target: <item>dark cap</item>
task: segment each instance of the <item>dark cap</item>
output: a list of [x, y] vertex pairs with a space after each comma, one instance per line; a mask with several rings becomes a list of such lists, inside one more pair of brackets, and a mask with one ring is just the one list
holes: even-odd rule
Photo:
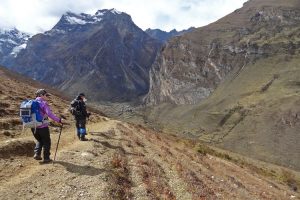
[[85, 94], [83, 93], [81, 93], [77, 96], [84, 96], [85, 98]]
[[35, 94], [36, 94], [37, 97], [44, 96], [51, 96], [51, 94], [50, 93], [46, 93], [48, 92], [44, 89], [38, 89]]

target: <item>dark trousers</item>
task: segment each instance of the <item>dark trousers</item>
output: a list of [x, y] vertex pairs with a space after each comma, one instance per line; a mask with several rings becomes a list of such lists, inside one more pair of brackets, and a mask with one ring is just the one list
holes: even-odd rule
[[[86, 134], [86, 119], [76, 119], [76, 120], [77, 136], [80, 137], [84, 137]], [[83, 132], [80, 131], [80, 129], [83, 129]]]
[[49, 128], [48, 127], [44, 127], [44, 128], [31, 129], [32, 132], [34, 136], [37, 141], [36, 145], [34, 150], [35, 154], [41, 155], [42, 147], [43, 149], [43, 155], [44, 159], [49, 159], [50, 157], [51, 141]]

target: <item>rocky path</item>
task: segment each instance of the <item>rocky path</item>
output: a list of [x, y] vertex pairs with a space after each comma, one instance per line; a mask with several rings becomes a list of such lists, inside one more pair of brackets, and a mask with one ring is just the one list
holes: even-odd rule
[[[105, 121], [89, 125], [89, 141], [83, 142], [77, 141], [74, 137], [74, 130], [64, 130], [57, 157], [57, 161], [53, 164], [40, 164], [29, 156], [12, 155], [1, 159], [0, 164], [0, 199], [102, 199], [106, 200], [131, 199], [143, 199], [147, 200], [158, 199], [172, 200], [177, 199], [182, 200], [249, 199], [299, 199], [298, 194], [294, 193], [285, 186], [262, 177], [250, 170], [209, 155], [205, 156], [198, 154], [195, 150], [188, 148], [186, 144], [174, 137], [167, 137], [141, 127], [112, 120]], [[56, 145], [57, 134], [52, 134], [53, 153]], [[24, 144], [30, 144], [30, 140], [23, 140]]]

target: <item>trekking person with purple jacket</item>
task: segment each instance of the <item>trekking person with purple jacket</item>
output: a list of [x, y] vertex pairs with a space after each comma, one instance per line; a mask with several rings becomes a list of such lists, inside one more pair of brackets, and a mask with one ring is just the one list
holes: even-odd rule
[[57, 122], [62, 124], [62, 119], [53, 114], [47, 102], [47, 100], [51, 94], [47, 93], [45, 89], [40, 89], [36, 91], [36, 99], [35, 99], [39, 104], [39, 111], [40, 113], [43, 117], [43, 124], [35, 128], [32, 128], [31, 130], [34, 136], [37, 141], [36, 145], [34, 149], [34, 159], [38, 160], [42, 160], [41, 153], [43, 148], [43, 161], [44, 163], [48, 163], [52, 161], [50, 158], [51, 141], [49, 128], [48, 125], [47, 119], [48, 117]]

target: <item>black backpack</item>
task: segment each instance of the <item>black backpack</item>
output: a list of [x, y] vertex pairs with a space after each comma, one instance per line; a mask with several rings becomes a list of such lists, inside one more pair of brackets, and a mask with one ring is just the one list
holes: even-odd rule
[[77, 116], [82, 115], [82, 112], [80, 108], [80, 104], [79, 100], [73, 100], [71, 103], [69, 110], [72, 115]]

